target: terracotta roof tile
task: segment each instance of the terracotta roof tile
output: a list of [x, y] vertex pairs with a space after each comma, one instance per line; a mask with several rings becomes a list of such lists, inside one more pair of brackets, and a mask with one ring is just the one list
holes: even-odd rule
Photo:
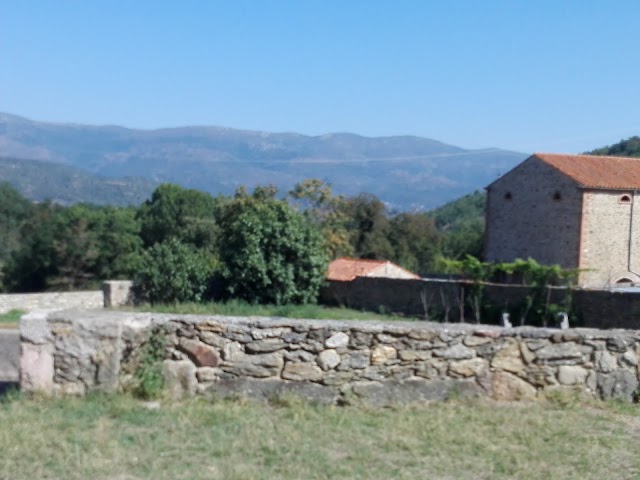
[[388, 263], [403, 271], [417, 279], [421, 278], [420, 277], [391, 262], [384, 260], [356, 259], [343, 257], [330, 262], [326, 276], [328, 280], [339, 281], [350, 281], [359, 276], [366, 276], [379, 267]]
[[640, 158], [608, 156], [575, 155], [563, 154], [536, 153], [533, 156], [554, 167], [585, 187], [608, 189], [640, 189]]
[[386, 260], [353, 259], [349, 258], [340, 258], [330, 262], [327, 273], [327, 279], [339, 281], [349, 281], [354, 279], [358, 276], [363, 276], [380, 266], [385, 264]]

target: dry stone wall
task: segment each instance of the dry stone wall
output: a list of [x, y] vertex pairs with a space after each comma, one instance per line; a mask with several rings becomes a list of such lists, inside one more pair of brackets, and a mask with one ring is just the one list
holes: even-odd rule
[[97, 311], [64, 311], [28, 314], [21, 321], [22, 358], [21, 369], [21, 389], [28, 391], [41, 390], [51, 393], [83, 394], [93, 390], [118, 390], [131, 384], [142, 347], [153, 332], [162, 332], [167, 341], [163, 364], [169, 392], [175, 397], [206, 395], [221, 397], [240, 396], [263, 399], [290, 393], [325, 403], [361, 403], [378, 406], [446, 399], [452, 397], [488, 397], [507, 400], [528, 399], [553, 390], [578, 389], [601, 398], [617, 398], [632, 402], [638, 388], [638, 357], [640, 353], [640, 332], [623, 330], [604, 331], [583, 329], [562, 330], [526, 328], [505, 329], [498, 327], [418, 322], [384, 323], [361, 321], [324, 321], [269, 318], [176, 315]]
[[37, 293], [15, 294], [0, 294], [0, 314], [9, 312], [14, 309], [26, 311], [31, 311], [45, 309], [50, 309], [54, 310], [74, 308], [91, 309], [103, 307], [103, 291], [79, 291], [77, 292], [57, 292]]

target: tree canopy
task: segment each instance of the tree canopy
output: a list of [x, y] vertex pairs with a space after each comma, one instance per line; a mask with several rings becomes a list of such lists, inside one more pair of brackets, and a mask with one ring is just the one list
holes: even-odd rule
[[[148, 201], [138, 207], [104, 207], [82, 204], [65, 207], [49, 202], [32, 204], [7, 184], [0, 187], [0, 289], [11, 291], [61, 290], [95, 288], [105, 279], [130, 278], [144, 270], [149, 286], [161, 294], [146, 296], [155, 301], [185, 298], [183, 286], [191, 281], [189, 275], [179, 270], [182, 257], [185, 264], [201, 263], [206, 273], [207, 288], [212, 274], [216, 279], [214, 289], [195, 289], [199, 298], [218, 292], [256, 302], [290, 303], [314, 301], [323, 280], [327, 261], [340, 256], [348, 256], [390, 260], [422, 275], [437, 271], [445, 258], [461, 259], [467, 254], [478, 256], [482, 249], [484, 195], [478, 192], [431, 212], [406, 212], [390, 214], [385, 204], [373, 195], [366, 194], [350, 197], [334, 195], [329, 184], [315, 178], [298, 183], [283, 199], [273, 185], [258, 186], [251, 194], [241, 186], [233, 197], [213, 197], [206, 193], [169, 184], [159, 186]], [[169, 281], [172, 270], [183, 280]], [[154, 282], [164, 287], [153, 287]]]
[[220, 234], [218, 248], [222, 268], [221, 275], [227, 294], [256, 303], [312, 303], [316, 301], [319, 288], [324, 279], [327, 262], [319, 229], [302, 214], [293, 210], [287, 203], [272, 196], [266, 198], [259, 190], [255, 195], [241, 194], [222, 208], [219, 216]]

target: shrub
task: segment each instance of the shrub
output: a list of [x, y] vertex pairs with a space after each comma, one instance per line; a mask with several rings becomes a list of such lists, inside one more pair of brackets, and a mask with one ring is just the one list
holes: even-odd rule
[[279, 305], [291, 303], [315, 303], [319, 289], [323, 281], [327, 263], [323, 239], [318, 228], [301, 214], [293, 210], [287, 203], [268, 196], [254, 194], [254, 196], [239, 195], [223, 208], [219, 221], [221, 230], [219, 252], [222, 268], [222, 280], [225, 290], [231, 297], [240, 298], [252, 303], [270, 303]]
[[171, 239], [162, 243], [156, 244], [144, 252], [138, 273], [134, 281], [137, 295], [140, 300], [156, 303], [200, 302], [208, 286], [213, 270], [210, 259], [205, 253], [199, 252], [175, 239]]
[[166, 332], [164, 328], [160, 327], [153, 330], [149, 338], [140, 350], [137, 367], [134, 374], [135, 384], [134, 392], [136, 396], [145, 399], [157, 398], [164, 388], [165, 383], [162, 362], [164, 358], [166, 342]]

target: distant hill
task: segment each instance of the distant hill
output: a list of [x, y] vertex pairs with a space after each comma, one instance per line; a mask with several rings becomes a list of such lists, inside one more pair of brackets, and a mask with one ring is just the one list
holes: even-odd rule
[[618, 143], [593, 150], [586, 153], [594, 155], [606, 155], [632, 157], [640, 157], [640, 137], [634, 136], [619, 142]]
[[455, 231], [461, 227], [473, 223], [478, 223], [483, 225], [485, 220], [485, 213], [486, 195], [484, 191], [477, 191], [471, 194], [466, 195], [433, 210], [428, 212], [427, 215], [433, 218], [436, 226], [440, 231], [445, 232]]
[[371, 138], [345, 133], [309, 136], [292, 133], [267, 133], [215, 127], [187, 127], [152, 130], [140, 130], [118, 127], [36, 122], [10, 114], [0, 114], [0, 155], [5, 157], [28, 158], [77, 168], [97, 176], [120, 177], [141, 177], [153, 182], [170, 182], [214, 193], [231, 194], [239, 185], [274, 184], [286, 192], [296, 183], [306, 178], [318, 178], [331, 183], [335, 192], [350, 195], [366, 192], [374, 194], [394, 210], [423, 210], [435, 207], [483, 187], [524, 159], [527, 154], [496, 149], [467, 150], [429, 139], [412, 136], [399, 136]]
[[74, 167], [42, 161], [0, 157], [0, 181], [5, 181], [11, 184], [23, 195], [31, 200], [40, 201], [49, 200], [65, 205], [82, 202], [86, 202], [101, 205], [137, 205], [149, 198], [157, 183], [145, 179], [133, 178], [114, 178], [98, 177]]

